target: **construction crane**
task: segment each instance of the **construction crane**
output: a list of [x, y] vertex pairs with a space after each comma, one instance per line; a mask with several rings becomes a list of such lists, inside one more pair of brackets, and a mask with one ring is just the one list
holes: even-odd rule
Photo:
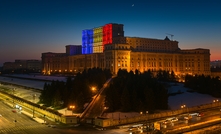
[[175, 35], [167, 33], [166, 34], [171, 36], [171, 40], [173, 41], [173, 36]]

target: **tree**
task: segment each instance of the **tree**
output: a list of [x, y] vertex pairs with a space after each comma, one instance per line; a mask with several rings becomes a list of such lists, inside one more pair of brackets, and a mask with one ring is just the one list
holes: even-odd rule
[[125, 111], [130, 111], [131, 110], [130, 97], [128, 89], [125, 87], [123, 90], [121, 97], [121, 101], [122, 109], [120, 110]]

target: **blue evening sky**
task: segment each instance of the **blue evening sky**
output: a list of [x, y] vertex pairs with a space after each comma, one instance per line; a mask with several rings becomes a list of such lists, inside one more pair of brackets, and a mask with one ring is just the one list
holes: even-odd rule
[[5, 62], [12, 62], [16, 59], [41, 59], [41, 53], [46, 52], [65, 52], [65, 46], [70, 44], [77, 45], [81, 45], [81, 34], [82, 30], [102, 26], [108, 23], [119, 23], [124, 25], [125, 36], [131, 36], [162, 39], [166, 36], [171, 37], [165, 33], [174, 34], [173, 39], [179, 41], [179, 48], [184, 49], [205, 48], [210, 49], [211, 55], [211, 60], [221, 60], [221, 2], [218, 0], [139, 0], [58, 0], [0, 0], [0, 66]]

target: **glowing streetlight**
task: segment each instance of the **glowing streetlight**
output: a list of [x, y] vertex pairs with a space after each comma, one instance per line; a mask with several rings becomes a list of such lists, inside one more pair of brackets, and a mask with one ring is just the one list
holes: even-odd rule
[[181, 108], [185, 108], [186, 107], [185, 103], [184, 105], [181, 105]]
[[73, 110], [75, 107], [75, 105], [70, 105], [69, 107], [72, 111], [72, 116], [73, 114]]
[[91, 90], [94, 91], [97, 89], [94, 87], [92, 87]]
[[218, 102], [220, 100], [217, 99], [215, 100], [212, 101], [214, 102]]

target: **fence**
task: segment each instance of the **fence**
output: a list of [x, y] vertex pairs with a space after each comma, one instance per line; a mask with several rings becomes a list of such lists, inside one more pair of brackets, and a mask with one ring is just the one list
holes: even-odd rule
[[79, 122], [79, 118], [75, 116], [63, 116], [62, 114], [58, 114], [51, 112], [49, 111], [51, 110], [40, 108], [42, 107], [39, 107], [35, 104], [30, 102], [28, 103], [24, 101], [23, 100], [18, 98], [19, 97], [14, 96], [14, 98], [12, 98], [13, 96], [9, 94], [5, 93], [1, 91], [0, 92], [0, 96], [2, 96], [4, 98], [8, 100], [13, 99], [13, 101], [14, 103], [19, 105], [22, 106], [22, 107], [33, 111], [33, 115], [34, 117], [34, 113], [39, 114], [44, 118], [47, 117], [45, 118], [51, 119], [56, 122], [56, 121], [67, 124], [68, 123], [77, 123]]
[[102, 127], [105, 127], [114, 126], [127, 124], [139, 122], [152, 120], [160, 118], [163, 118], [175, 116], [181, 114], [195, 112], [199, 112], [199, 111], [207, 109], [220, 107], [221, 109], [221, 102], [213, 102], [215, 103], [206, 104], [198, 106], [191, 107], [187, 107], [180, 109], [176, 110], [172, 110], [158, 113], [150, 114], [142, 114], [139, 116], [121, 119], [100, 119], [102, 118], [95, 119], [95, 125]]

